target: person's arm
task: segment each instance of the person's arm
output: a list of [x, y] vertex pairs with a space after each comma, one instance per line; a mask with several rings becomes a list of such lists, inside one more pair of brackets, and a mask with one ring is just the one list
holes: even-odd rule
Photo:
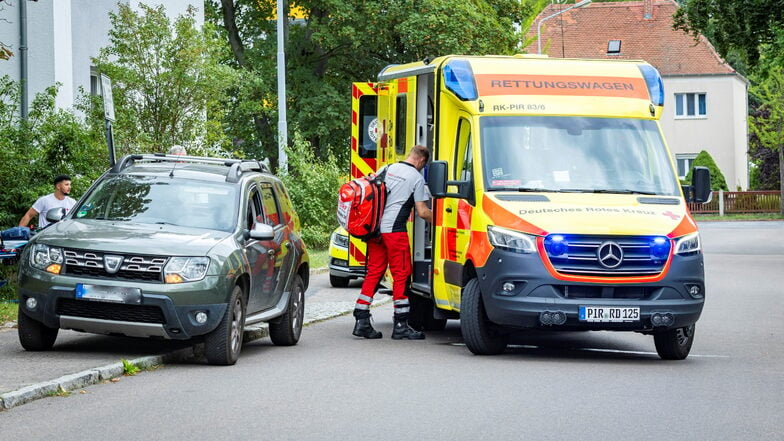
[[415, 202], [415, 206], [417, 215], [425, 220], [429, 223], [432, 223], [432, 212], [430, 208], [428, 208], [426, 202], [422, 201], [423, 202]]
[[26, 227], [28, 227], [31, 220], [39, 214], [39, 212], [35, 209], [31, 207], [21, 219], [19, 223], [19, 226]]

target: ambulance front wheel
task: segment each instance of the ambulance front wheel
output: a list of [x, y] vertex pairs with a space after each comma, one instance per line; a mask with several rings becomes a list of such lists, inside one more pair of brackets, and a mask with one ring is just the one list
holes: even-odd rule
[[351, 278], [332, 275], [329, 276], [330, 280], [330, 284], [332, 287], [341, 288], [345, 288], [349, 286], [350, 279]]
[[695, 327], [693, 323], [692, 325], [654, 334], [654, 340], [657, 352], [661, 359], [668, 360], [684, 360], [689, 354], [694, 341]]
[[508, 335], [504, 334], [501, 329], [487, 318], [486, 312], [483, 304], [479, 281], [475, 278], [469, 281], [462, 291], [461, 300], [461, 332], [465, 343], [469, 350], [476, 355], [494, 355], [503, 353], [507, 345]]

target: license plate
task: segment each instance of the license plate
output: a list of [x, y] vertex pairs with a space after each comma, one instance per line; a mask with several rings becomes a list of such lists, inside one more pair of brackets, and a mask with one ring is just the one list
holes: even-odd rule
[[636, 322], [640, 320], [639, 307], [621, 307], [599, 306], [579, 306], [579, 320], [587, 322]]
[[141, 290], [138, 288], [102, 286], [98, 285], [77, 284], [75, 292], [77, 299], [130, 304], [141, 304]]

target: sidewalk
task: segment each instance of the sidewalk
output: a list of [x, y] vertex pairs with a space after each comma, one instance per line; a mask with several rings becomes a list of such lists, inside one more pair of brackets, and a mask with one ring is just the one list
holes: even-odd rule
[[[0, 328], [0, 412], [62, 391], [69, 391], [112, 379], [123, 375], [122, 358], [140, 367], [147, 368], [167, 363], [172, 363], [201, 356], [202, 350], [201, 345], [188, 342], [103, 336], [61, 329], [53, 351], [39, 352], [27, 352], [20, 346], [16, 328]], [[338, 301], [339, 295], [322, 295], [306, 297], [305, 325], [339, 316], [353, 310], [355, 301]], [[265, 326], [248, 328], [245, 332], [245, 342], [268, 336]], [[374, 306], [389, 303], [391, 298], [387, 296], [377, 296]]]

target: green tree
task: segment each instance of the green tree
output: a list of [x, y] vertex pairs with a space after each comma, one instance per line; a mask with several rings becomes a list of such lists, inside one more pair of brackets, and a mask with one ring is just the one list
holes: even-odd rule
[[682, 7], [674, 15], [674, 27], [691, 33], [696, 37], [701, 33], [708, 37], [722, 56], [726, 56], [734, 51], [742, 57], [752, 69], [765, 62], [784, 63], [784, 8], [779, 0], [685, 0]]
[[753, 136], [757, 139], [760, 146], [778, 154], [779, 187], [781, 191], [781, 203], [780, 212], [784, 215], [784, 68], [777, 66], [770, 69], [764, 77], [756, 78], [750, 89], [750, 93], [762, 103], [759, 109], [760, 113], [750, 117], [750, 130]]
[[[304, 19], [288, 26], [286, 54], [288, 119], [316, 149], [317, 157], [325, 158], [331, 153], [345, 160], [348, 152], [348, 116], [350, 112], [350, 86], [352, 81], [374, 81], [379, 70], [389, 64], [416, 61], [426, 57], [450, 54], [511, 54], [517, 50], [520, 36], [515, 30], [514, 23], [524, 23], [534, 15], [534, 5], [542, 2], [537, 0], [423, 0], [415, 1], [383, 0], [303, 0], [296, 3], [304, 13]], [[276, 132], [277, 108], [275, 1], [268, 0], [213, 0], [208, 7], [207, 19], [220, 25], [222, 35], [229, 44], [231, 56], [226, 62], [240, 69], [242, 80], [227, 102], [229, 113], [226, 120], [233, 137], [252, 156], [270, 157], [276, 164], [277, 154]]]
[[[728, 187], [724, 176], [712, 157], [707, 151], [703, 150], [695, 158], [692, 163], [692, 167], [700, 166], [709, 168], [711, 179], [711, 189], [715, 190], [719, 190], [719, 189], [727, 191]], [[692, 171], [690, 170], [686, 178], [686, 182], [690, 183], [692, 179]]]
[[0, 229], [15, 225], [38, 197], [53, 192], [52, 181], [57, 174], [69, 174], [73, 179], [72, 195], [80, 196], [88, 187], [109, 165], [102, 130], [96, 130], [71, 112], [56, 108], [55, 101], [58, 87], [53, 86], [40, 93], [32, 100], [28, 120], [20, 120], [18, 109], [20, 100], [21, 86], [4, 75], [0, 80], [0, 165], [0, 185], [4, 196], [0, 200]]
[[218, 154], [231, 147], [222, 131], [222, 125], [214, 123], [214, 117], [223, 118], [223, 112], [217, 101], [236, 79], [231, 69], [218, 63], [220, 51], [218, 43], [211, 39], [215, 34], [208, 22], [203, 31], [196, 28], [194, 8], [172, 21], [167, 17], [163, 6], [151, 7], [140, 3], [138, 11], [120, 2], [117, 13], [110, 13], [112, 28], [109, 33], [110, 45], [102, 49], [95, 62], [98, 69], [112, 79], [116, 119], [114, 126], [118, 154], [144, 151], [165, 152], [172, 144], [184, 144], [195, 154]]

